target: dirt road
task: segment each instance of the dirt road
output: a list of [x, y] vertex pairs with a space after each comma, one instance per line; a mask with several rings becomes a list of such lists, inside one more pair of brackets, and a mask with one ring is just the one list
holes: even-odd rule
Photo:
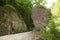
[[36, 36], [34, 32], [30, 31], [30, 32], [21, 33], [9, 35], [4, 36], [0, 37], [0, 40], [38, 40], [39, 37]]

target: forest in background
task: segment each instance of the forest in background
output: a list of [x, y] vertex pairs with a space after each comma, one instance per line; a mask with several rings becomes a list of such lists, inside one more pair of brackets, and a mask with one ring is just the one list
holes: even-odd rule
[[[31, 1], [33, 0], [23, 0], [25, 1], [21, 0], [0, 0], [0, 7], [5, 7], [6, 6], [10, 8], [12, 9], [10, 10], [14, 10], [17, 11], [17, 14], [20, 18], [20, 14], [23, 18], [25, 23], [26, 23], [27, 29], [28, 30], [33, 29], [34, 28], [34, 24], [32, 24], [33, 22], [31, 18], [32, 9], [34, 4], [36, 5], [34, 6], [43, 6], [47, 3], [45, 1], [44, 3], [42, 2], [46, 0], [41, 0], [37, 1], [35, 0], [35, 4], [34, 2], [33, 5]], [[45, 37], [46, 40], [60, 40], [60, 0], [57, 0], [56, 3], [53, 4], [51, 8], [47, 8], [47, 11], [48, 9], [51, 13], [52, 14], [51, 19], [48, 23], [45, 28], [45, 32], [40, 31], [39, 29], [35, 29], [38, 34]], [[5, 23], [4, 20], [4, 14], [0, 13], [0, 24]], [[5, 13], [9, 15], [11, 14], [9, 13]], [[20, 32], [21, 31], [23, 31], [21, 30], [19, 31], [19, 30], [16, 31], [18, 31]], [[2, 30], [1, 27], [0, 29]], [[0, 9], [0, 11], [1, 11], [1, 10]], [[8, 12], [8, 11], [7, 10], [7, 12]], [[27, 15], [29, 16], [26, 16]], [[26, 21], [26, 20], [27, 20], [28, 21]], [[3, 26], [3, 28], [4, 28], [4, 27]], [[30, 29], [30, 27], [31, 27], [31, 28]]]

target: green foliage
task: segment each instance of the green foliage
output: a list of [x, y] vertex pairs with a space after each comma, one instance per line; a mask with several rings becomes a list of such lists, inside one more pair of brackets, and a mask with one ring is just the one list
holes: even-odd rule
[[36, 6], [40, 6], [38, 7], [45, 5], [46, 4], [46, 0], [32, 0], [36, 2], [33, 2], [33, 7], [35, 5]]
[[[46, 40], [60, 40], [60, 0], [59, 0], [52, 6], [51, 10], [48, 11], [51, 11], [52, 14], [51, 19], [46, 26], [46, 27], [45, 31], [40, 31], [39, 27], [37, 30], [36, 28], [36, 30], [39, 35], [44, 37], [45, 39]], [[47, 10], [48, 10], [48, 9], [47, 8]]]
[[[17, 11], [17, 14], [19, 17], [20, 18], [20, 15], [24, 21], [26, 23], [27, 27], [28, 30], [33, 30], [34, 27], [35, 27], [33, 23], [33, 21], [31, 17], [31, 14], [32, 14], [32, 7], [34, 6], [32, 5], [30, 0], [24, 0], [24, 1], [23, 0], [0, 0], [0, 6], [7, 6], [7, 7], [10, 7], [10, 9], [12, 10], [12, 9]], [[51, 20], [48, 22], [48, 24], [47, 23], [46, 30], [45, 31], [41, 31], [40, 28], [35, 29], [35, 30], [39, 35], [45, 38], [45, 40], [60, 40], [60, 0], [57, 1], [56, 3], [54, 4], [53, 8], [51, 9], [51, 12], [52, 12], [52, 17], [51, 17]], [[35, 3], [34, 4], [36, 4], [38, 6], [46, 4], [43, 2], [44, 0], [39, 0], [37, 1], [35, 0]], [[0, 23], [4, 23], [4, 13], [2, 12], [2, 13], [0, 13]], [[5, 28], [3, 26], [0, 28], [0, 33], [2, 35], [2, 31], [4, 31], [3, 33], [4, 33], [3, 35], [5, 34], [5, 30], [7, 35], [7, 31], [6, 31], [7, 30], [7, 28]], [[19, 30], [18, 29], [15, 30], [16, 33], [23, 32], [21, 31], [22, 29], [19, 29]], [[10, 13], [8, 15], [10, 15]], [[0, 24], [0, 26], [2, 25]], [[23, 30], [24, 32], [26, 32]], [[48, 9], [47, 9], [48, 10]], [[50, 10], [49, 11], [50, 11]], [[6, 30], [5, 29], [6, 29]]]
[[19, 17], [19, 19], [21, 15], [22, 17], [25, 22], [27, 26], [28, 31], [29, 30], [31, 30], [35, 27], [34, 26], [31, 16], [32, 12], [32, 5], [30, 0], [23, 0], [25, 1], [21, 0], [11, 0], [7, 2], [9, 5], [13, 5], [11, 7], [13, 6], [16, 10], [18, 13], [17, 14]]
[[[25, 1], [21, 0], [0, 0], [0, 6], [2, 6], [2, 8], [6, 11], [2, 13], [0, 13], [0, 21], [1, 25], [3, 22], [5, 27], [5, 23], [7, 26], [8, 22], [4, 19], [6, 13], [8, 15], [5, 17], [12, 17], [9, 15], [12, 15], [11, 12], [14, 11], [16, 11], [18, 16], [19, 16], [20, 19], [22, 17], [23, 20], [26, 24], [28, 30], [27, 31], [33, 30], [34, 26], [35, 27], [33, 23], [33, 21], [31, 17], [32, 11], [32, 6], [34, 5], [32, 5], [30, 0], [23, 0]], [[26, 32], [24, 30], [18, 29], [20, 30], [16, 29], [15, 32], [18, 33], [23, 31]], [[5, 9], [3, 8], [6, 7]], [[6, 29], [1, 29], [4, 30]], [[0, 10], [1, 10], [1, 9], [0, 8]], [[8, 32], [8, 31], [7, 30], [7, 32]], [[12, 10], [12, 11], [11, 11], [11, 10]]]
[[5, 35], [9, 34], [8, 33], [8, 29], [6, 27], [2, 26], [1, 25], [0, 23], [0, 36]]
[[0, 0], [0, 6], [4, 6], [6, 4], [6, 0]]
[[53, 6], [52, 10], [51, 8], [52, 15], [52, 19], [51, 19], [46, 27], [49, 27], [46, 29], [50, 29], [48, 30], [47, 31], [46, 36], [47, 34], [46, 39], [47, 40], [60, 40], [60, 1], [58, 0]]
[[0, 13], [0, 23], [2, 23], [4, 18], [4, 13]]
[[15, 1], [18, 1], [14, 4], [18, 6], [14, 6], [18, 12], [18, 15], [20, 15], [24, 18], [23, 19], [25, 22], [27, 26], [28, 31], [29, 30], [31, 30], [35, 27], [34, 26], [31, 16], [32, 12], [32, 5], [30, 1], [28, 0], [23, 0], [25, 1], [21, 0], [20, 2], [17, 0]]

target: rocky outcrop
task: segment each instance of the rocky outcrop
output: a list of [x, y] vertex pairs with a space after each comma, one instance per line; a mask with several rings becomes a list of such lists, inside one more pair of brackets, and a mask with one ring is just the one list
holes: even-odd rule
[[36, 28], [40, 28], [41, 30], [45, 30], [44, 29], [48, 22], [51, 18], [51, 13], [50, 12], [45, 9], [47, 8], [39, 7], [34, 7], [32, 10], [32, 17], [35, 27]]

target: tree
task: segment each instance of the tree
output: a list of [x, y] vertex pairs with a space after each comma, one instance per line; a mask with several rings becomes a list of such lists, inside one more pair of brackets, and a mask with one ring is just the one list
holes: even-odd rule
[[[52, 15], [52, 17], [50, 18], [52, 18], [46, 27], [47, 27], [47, 30], [48, 28], [46, 35], [47, 35], [46, 38], [48, 39], [45, 40], [60, 40], [60, 30], [59, 32], [60, 28], [59, 30], [60, 26], [60, 19], [59, 21], [60, 17], [60, 10], [59, 12], [60, 8], [60, 0], [57, 0], [56, 3], [55, 2], [51, 9]], [[49, 38], [47, 38], [47, 37], [48, 37]]]
[[32, 11], [32, 5], [30, 1], [31, 0], [23, 0], [25, 1], [19, 0], [15, 0], [17, 1], [13, 1], [12, 5], [15, 7], [18, 13], [18, 16], [21, 15], [27, 26], [27, 29], [30, 30], [34, 28], [34, 26], [33, 21], [31, 17]]
[[32, 0], [33, 7], [34, 6], [40, 6], [38, 7], [45, 5], [46, 4], [46, 0]]

